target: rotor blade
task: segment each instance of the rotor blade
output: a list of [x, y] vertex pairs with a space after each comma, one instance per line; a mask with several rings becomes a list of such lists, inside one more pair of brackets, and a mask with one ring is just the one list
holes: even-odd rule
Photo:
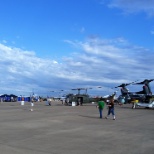
[[126, 84], [127, 87], [128, 85], [136, 83], [138, 80], [137, 80], [135, 81], [134, 81], [130, 83]]
[[100, 86], [96, 87], [99, 88], [103, 88]]
[[154, 79], [149, 79], [151, 80], [145, 79], [144, 81], [136, 83], [134, 84], [145, 84], [146, 82], [150, 83], [150, 82], [154, 81]]
[[76, 88], [74, 89], [70, 89], [73, 90], [85, 90], [87, 88]]
[[124, 84], [122, 84], [116, 87], [114, 88], [122, 87], [126, 85]]
[[116, 87], [115, 88], [127, 86], [131, 84], [133, 84], [139, 80], [136, 80], [136, 81], [129, 83], [124, 83]]

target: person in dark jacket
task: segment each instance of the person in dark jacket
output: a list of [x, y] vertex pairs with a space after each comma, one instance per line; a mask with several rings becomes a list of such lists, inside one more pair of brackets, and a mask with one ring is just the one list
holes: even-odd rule
[[108, 105], [108, 113], [106, 117], [105, 116], [106, 120], [108, 118], [111, 113], [113, 117], [113, 120], [115, 120], [114, 106], [114, 100], [112, 98], [110, 102]]

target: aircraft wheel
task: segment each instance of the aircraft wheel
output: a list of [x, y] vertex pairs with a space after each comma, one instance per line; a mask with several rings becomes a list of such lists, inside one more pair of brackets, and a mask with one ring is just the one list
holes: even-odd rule
[[136, 107], [136, 105], [134, 105], [133, 104], [132, 109], [135, 109]]
[[149, 109], [149, 107], [145, 107], [145, 109]]

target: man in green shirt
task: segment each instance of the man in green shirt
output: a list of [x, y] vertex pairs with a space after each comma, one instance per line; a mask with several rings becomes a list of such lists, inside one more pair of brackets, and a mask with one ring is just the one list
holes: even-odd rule
[[98, 105], [97, 106], [99, 110], [100, 117], [102, 120], [102, 115], [105, 104], [104, 99], [103, 100], [102, 96], [98, 102]]

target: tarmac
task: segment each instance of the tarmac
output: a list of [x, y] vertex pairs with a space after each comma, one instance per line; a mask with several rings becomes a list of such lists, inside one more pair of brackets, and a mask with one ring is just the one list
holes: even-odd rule
[[[115, 105], [116, 120], [112, 120], [112, 116], [108, 119], [99, 119], [99, 113], [97, 108], [95, 104], [88, 104], [81, 106], [65, 106], [58, 102], [52, 102], [51, 106], [46, 106], [45, 102], [35, 102], [33, 108], [29, 102], [28, 102], [23, 105], [19, 102], [1, 102], [0, 107], [0, 154], [141, 154], [154, 153], [154, 109], [146, 109], [142, 108], [132, 109], [130, 104], [126, 104], [123, 106]], [[103, 112], [104, 118], [107, 113], [107, 108], [106, 106]]]

